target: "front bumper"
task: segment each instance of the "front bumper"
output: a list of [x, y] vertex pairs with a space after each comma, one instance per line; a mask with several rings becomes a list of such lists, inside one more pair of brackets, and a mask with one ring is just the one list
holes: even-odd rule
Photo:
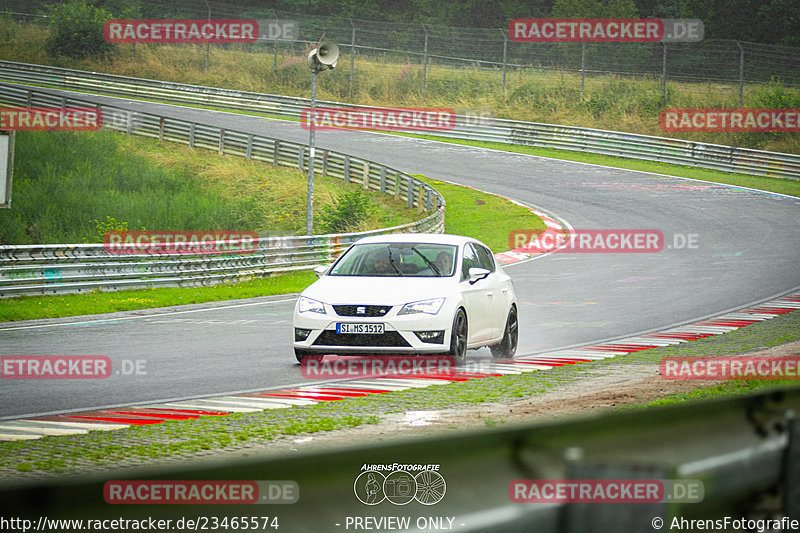
[[[400, 316], [396, 315], [398, 308], [393, 309], [383, 317], [369, 317], [339, 316], [326, 304], [326, 314], [312, 313], [295, 313], [293, 322], [294, 348], [312, 353], [361, 355], [368, 354], [442, 354], [449, 351], [452, 317], [443, 309], [435, 315], [420, 313]], [[383, 324], [384, 334], [350, 334], [336, 333], [336, 323], [369, 324]]]

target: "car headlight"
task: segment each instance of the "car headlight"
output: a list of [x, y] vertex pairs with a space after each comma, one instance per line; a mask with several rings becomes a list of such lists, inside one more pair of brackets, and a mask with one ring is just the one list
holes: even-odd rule
[[298, 309], [299, 313], [310, 312], [322, 314], [326, 314], [325, 308], [323, 303], [313, 299], [303, 296], [299, 297], [299, 304]]
[[424, 313], [434, 315], [438, 313], [442, 306], [446, 298], [434, 298], [405, 304], [402, 309], [398, 313], [398, 315], [403, 315], [419, 313]]

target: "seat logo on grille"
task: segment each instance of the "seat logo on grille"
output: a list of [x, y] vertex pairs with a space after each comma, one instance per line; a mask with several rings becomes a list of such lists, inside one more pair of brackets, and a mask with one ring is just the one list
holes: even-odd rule
[[357, 306], [356, 311], [357, 314], [365, 314], [366, 312], [366, 307], [364, 306]]

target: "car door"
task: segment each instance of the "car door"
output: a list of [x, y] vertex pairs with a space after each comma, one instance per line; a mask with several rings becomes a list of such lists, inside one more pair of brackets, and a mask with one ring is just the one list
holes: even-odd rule
[[483, 342], [492, 339], [492, 325], [491, 321], [493, 313], [492, 288], [491, 275], [474, 283], [469, 283], [469, 269], [473, 267], [481, 268], [481, 262], [478, 253], [471, 243], [464, 244], [462, 256], [461, 283], [461, 290], [466, 306], [468, 320], [469, 336], [468, 344]]
[[507, 306], [508, 288], [504, 284], [496, 265], [493, 255], [489, 249], [484, 246], [477, 244], [473, 244], [474, 248], [477, 254], [479, 263], [479, 267], [487, 269], [492, 273], [485, 279], [485, 288], [488, 298], [491, 302], [491, 310], [488, 320], [489, 338], [493, 339], [501, 336], [504, 331], [508, 304]]

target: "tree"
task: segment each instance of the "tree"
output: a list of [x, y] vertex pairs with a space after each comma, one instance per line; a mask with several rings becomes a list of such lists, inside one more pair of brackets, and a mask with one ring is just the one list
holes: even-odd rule
[[84, 0], [72, 0], [60, 6], [51, 9], [50, 34], [47, 39], [45, 45], [47, 53], [52, 56], [63, 56], [75, 59], [80, 59], [88, 57], [106, 56], [114, 50], [114, 45], [105, 40], [103, 29], [104, 23], [112, 17], [110, 13], [101, 8], [97, 8], [89, 4]]

